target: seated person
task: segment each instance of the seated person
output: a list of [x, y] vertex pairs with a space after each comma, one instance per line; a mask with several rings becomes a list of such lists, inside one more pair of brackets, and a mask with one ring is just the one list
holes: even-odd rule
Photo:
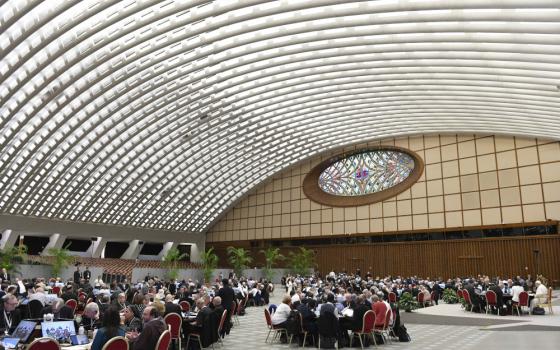
[[10, 334], [13, 332], [20, 322], [22, 318], [21, 313], [19, 309], [17, 309], [18, 301], [14, 295], [10, 294], [6, 294], [2, 299], [2, 306], [0, 309], [0, 331], [6, 331]]
[[174, 299], [173, 295], [169, 294], [168, 293], [166, 297], [165, 295], [165, 311], [164, 315], [166, 315], [170, 313], [176, 313], [180, 315], [181, 315], [182, 310], [180, 306], [179, 305], [174, 303]]
[[127, 332], [135, 331], [140, 332], [142, 331], [142, 321], [135, 313], [135, 309], [130, 305], [129, 305], [123, 310], [124, 318], [124, 325]]
[[511, 289], [512, 291], [512, 301], [518, 303], [519, 301], [519, 294], [524, 291], [524, 289], [520, 284], [518, 281], [514, 281]]
[[366, 312], [370, 310], [371, 309], [367, 307], [365, 303], [365, 299], [364, 295], [361, 295], [357, 297], [356, 302], [356, 306], [354, 309], [354, 311], [352, 319], [352, 330], [361, 331], [363, 326], [363, 318]]
[[94, 302], [90, 302], [85, 306], [84, 311], [80, 325], [83, 326], [86, 331], [92, 331], [99, 328], [101, 326], [101, 322], [99, 318], [99, 306]]
[[42, 315], [49, 314], [53, 314], [55, 319], [74, 319], [74, 314], [73, 309], [67, 306], [62, 298], [58, 298], [52, 305], [47, 306], [43, 308], [41, 313]]
[[120, 318], [119, 311], [116, 306], [111, 306], [104, 312], [103, 318], [102, 327], [98, 330], [91, 346], [91, 350], [102, 350], [104, 344], [108, 342], [112, 338], [118, 336], [125, 336], [125, 329], [120, 327]]
[[144, 324], [141, 334], [136, 331], [127, 332], [126, 336], [132, 349], [142, 350], [149, 349], [155, 349], [160, 336], [167, 328], [157, 309], [151, 306], [147, 306], [144, 310], [142, 315]]
[[118, 298], [113, 301], [113, 305], [115, 305], [118, 309], [118, 310], [122, 312], [129, 304], [126, 300], [126, 296], [125, 293], [119, 293], [117, 297]]
[[212, 311], [206, 304], [204, 298], [200, 298], [196, 300], [196, 307], [198, 311], [197, 315], [195, 320], [191, 322], [186, 324], [186, 328], [185, 330], [187, 334], [194, 333], [202, 333], [203, 326], [208, 318]]
[[383, 327], [385, 323], [385, 319], [387, 310], [387, 305], [381, 300], [380, 299], [378, 295], [373, 295], [372, 299], [373, 305], [373, 310], [375, 313], [376, 318], [375, 319], [375, 324], [374, 322], [375, 327]]
[[540, 304], [546, 303], [546, 302], [548, 298], [548, 290], [546, 286], [539, 280], [538, 279], [535, 283], [536, 288], [535, 295], [534, 299], [531, 301], [530, 310], [532, 312], [534, 307]]
[[292, 298], [288, 295], [284, 295], [282, 302], [277, 308], [271, 319], [272, 321], [272, 325], [276, 326], [280, 328], [284, 328], [287, 327], [287, 323], [291, 310], [291, 302]]

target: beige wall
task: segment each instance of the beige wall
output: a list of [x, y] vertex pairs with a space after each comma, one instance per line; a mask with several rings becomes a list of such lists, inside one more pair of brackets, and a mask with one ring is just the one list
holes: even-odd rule
[[[404, 147], [416, 152], [425, 161], [425, 171], [417, 183], [396, 197], [386, 201], [365, 206], [345, 208], [336, 208], [318, 204], [306, 198], [301, 188], [303, 179], [309, 170], [321, 161], [341, 151], [329, 153], [293, 167], [260, 186], [241, 201], [210, 229], [207, 235], [207, 242], [364, 233], [373, 233], [433, 229], [543, 221], [547, 219], [560, 220], [560, 142], [499, 136], [449, 135], [429, 135], [394, 139], [368, 143], [368, 147], [383, 144]], [[365, 144], [344, 149], [364, 148]]]

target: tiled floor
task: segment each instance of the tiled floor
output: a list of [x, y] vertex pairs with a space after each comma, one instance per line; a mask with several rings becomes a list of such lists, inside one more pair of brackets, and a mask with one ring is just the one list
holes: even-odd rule
[[[431, 310], [432, 316], [428, 316], [431, 320], [429, 324], [423, 324], [417, 319], [412, 323], [405, 324], [412, 338], [412, 342], [408, 343], [393, 342], [392, 344], [380, 345], [379, 348], [393, 349], [454, 350], [474, 349], [481, 350], [515, 349], [556, 350], [560, 349], [560, 331], [544, 331], [538, 330], [525, 332], [519, 331], [519, 327], [512, 327], [511, 331], [493, 331], [491, 327], [504, 327], [504, 325], [490, 326], [477, 325], [473, 326], [467, 326], [457, 325], [458, 322], [452, 322], [453, 325], [447, 325], [443, 322], [433, 322], [435, 310]], [[255, 350], [262, 349], [274, 350], [279, 349], [287, 350], [289, 345], [274, 343], [276, 344], [264, 343], [268, 331], [265, 323], [263, 307], [249, 307], [245, 316], [240, 317], [240, 325], [234, 327], [231, 333], [225, 340], [225, 349]], [[277, 303], [281, 297], [281, 293], [277, 292], [270, 300]], [[560, 313], [556, 313], [553, 317], [555, 322], [557, 316], [560, 321]], [[462, 310], [458, 310], [457, 316], [463, 318]], [[449, 312], [448, 308], [445, 313]], [[295, 343], [292, 347], [296, 347]]]

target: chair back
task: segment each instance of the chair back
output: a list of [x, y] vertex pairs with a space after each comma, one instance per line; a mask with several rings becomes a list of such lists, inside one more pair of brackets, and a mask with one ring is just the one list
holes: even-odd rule
[[472, 304], [469, 292], [467, 290], [463, 290], [463, 295], [465, 300], [467, 304], [472, 305]]
[[31, 319], [32, 318], [41, 318], [42, 316], [42, 311], [43, 307], [42, 303], [38, 300], [30, 300], [28, 304], [29, 311]]
[[189, 302], [184, 300], [184, 301], [179, 302], [179, 304], [183, 312], [188, 313], [190, 310], [190, 304]]
[[169, 329], [171, 333], [171, 337], [175, 339], [180, 337], [180, 333], [182, 325], [182, 318], [179, 314], [175, 313], [170, 313], [166, 315], [165, 314], [164, 320], [166, 324], [170, 327]]
[[219, 325], [218, 328], [218, 333], [221, 334], [225, 323], [225, 321], [227, 318], [227, 310], [224, 310], [220, 319]]
[[392, 317], [392, 312], [391, 308], [387, 308], [387, 310], [385, 316], [385, 321], [383, 327], [383, 329], [387, 329], [390, 325], [391, 315]]
[[160, 336], [157, 343], [155, 350], [168, 350], [169, 346], [171, 342], [171, 332], [170, 334], [169, 330], [165, 330]]
[[431, 295], [431, 299], [433, 302], [436, 298], [436, 292], [434, 291], [432, 291], [430, 295]]
[[528, 307], [529, 305], [529, 296], [528, 292], [524, 291], [519, 293], [519, 306], [524, 306]]
[[72, 313], [74, 313], [76, 309], [77, 305], [77, 301], [74, 299], [68, 299], [65, 304], [72, 309]]
[[371, 333], [374, 328], [375, 318], [375, 313], [373, 310], [369, 310], [364, 314], [363, 318], [362, 333], [366, 333], [367, 334]]
[[423, 292], [419, 292], [417, 299], [417, 300], [419, 303], [423, 303], [424, 301], [424, 297], [425, 297]]
[[395, 293], [393, 292], [389, 292], [388, 297], [388, 298], [389, 303], [396, 303], [397, 299], [397, 297]]
[[497, 305], [497, 297], [495, 292], [491, 290], [488, 290], [485, 295], [487, 302], [488, 305]]
[[60, 292], [61, 290], [59, 286], [54, 286], [52, 289], [52, 294], [60, 295]]
[[60, 350], [60, 346], [58, 342], [54, 339], [44, 337], [46, 338], [38, 338], [33, 341], [26, 350]]
[[237, 305], [236, 315], [240, 315], [242, 309], [246, 302], [246, 298], [245, 300], [241, 300]]
[[78, 298], [81, 302], [85, 302], [87, 298], [87, 294], [83, 292], [80, 292], [78, 296]]
[[266, 322], [268, 327], [271, 328], [272, 328], [272, 322], [270, 312], [265, 307], [264, 311]]
[[547, 299], [546, 303], [548, 304], [552, 303], [552, 291], [553, 291], [552, 287], [549, 287], [548, 290]]
[[122, 336], [118, 336], [110, 339], [102, 348], [102, 350], [129, 350], [129, 344], [127, 340], [123, 337]]

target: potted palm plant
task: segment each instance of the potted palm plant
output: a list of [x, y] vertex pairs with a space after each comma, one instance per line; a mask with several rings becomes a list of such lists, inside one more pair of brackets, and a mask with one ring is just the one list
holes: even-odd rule
[[248, 268], [248, 264], [250, 264], [253, 260], [251, 256], [249, 255], [249, 251], [243, 248], [236, 248], [231, 246], [227, 248], [228, 259], [233, 268], [235, 274], [240, 278], [244, 269]]
[[70, 254], [69, 248], [70, 244], [65, 247], [59, 248], [49, 248], [46, 253], [54, 258], [52, 265], [53, 273], [54, 276], [59, 277], [61, 271], [63, 267], [72, 265], [76, 258]]
[[268, 281], [272, 281], [274, 275], [273, 268], [277, 261], [285, 259], [285, 258], [280, 252], [279, 248], [270, 247], [265, 250], [260, 251], [265, 257], [265, 265], [263, 269], [265, 277]]
[[314, 268], [316, 266], [315, 259], [315, 253], [313, 250], [304, 248], [305, 247], [299, 247], [299, 250], [296, 252], [290, 252], [288, 256], [289, 265], [292, 270], [295, 274], [302, 275], [307, 275], [310, 269]]
[[176, 280], [179, 274], [178, 265], [179, 261], [189, 256], [187, 253], [182, 253], [176, 248], [171, 248], [166, 254], [163, 258], [163, 265], [168, 268], [168, 277], [172, 280]]
[[201, 255], [202, 266], [204, 279], [205, 283], [210, 283], [211, 277], [218, 265], [218, 260], [219, 260], [218, 256], [214, 253], [213, 248], [208, 248], [210, 249], [205, 250]]

